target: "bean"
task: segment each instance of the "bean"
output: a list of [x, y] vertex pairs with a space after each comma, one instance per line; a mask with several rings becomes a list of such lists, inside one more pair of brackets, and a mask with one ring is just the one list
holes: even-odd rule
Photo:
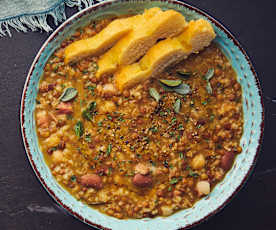
[[103, 187], [101, 177], [95, 174], [85, 174], [87, 175], [83, 175], [80, 179], [80, 183], [85, 186], [87, 187], [91, 187], [97, 189], [101, 189]]
[[222, 157], [221, 160], [221, 166], [225, 171], [229, 170], [232, 167], [235, 156], [233, 152], [231, 151], [226, 152]]
[[140, 187], [146, 187], [151, 186], [153, 181], [152, 180], [151, 176], [145, 176], [141, 174], [137, 174], [133, 177], [133, 181], [132, 181], [135, 186]]
[[207, 181], [199, 181], [196, 186], [196, 188], [198, 192], [198, 193], [200, 196], [203, 195], [208, 195], [210, 192], [210, 183]]

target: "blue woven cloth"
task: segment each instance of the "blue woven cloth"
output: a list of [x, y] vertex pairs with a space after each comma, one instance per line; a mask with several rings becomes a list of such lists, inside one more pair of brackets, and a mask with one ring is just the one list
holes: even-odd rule
[[19, 31], [25, 32], [29, 30], [35, 31], [39, 29], [44, 30], [48, 32], [53, 29], [48, 25], [47, 21], [47, 17], [53, 17], [56, 25], [60, 22], [66, 19], [65, 10], [65, 5], [70, 6], [68, 7], [78, 6], [79, 10], [85, 7], [92, 5], [96, 1], [90, 0], [0, 0], [0, 36], [11, 35], [10, 29], [11, 27]]

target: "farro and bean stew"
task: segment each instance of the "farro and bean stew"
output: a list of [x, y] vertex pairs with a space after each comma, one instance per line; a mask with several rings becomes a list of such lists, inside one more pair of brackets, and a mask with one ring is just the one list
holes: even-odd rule
[[214, 42], [202, 51], [191, 54], [188, 58], [170, 66], [156, 76], [137, 82], [134, 86], [118, 90], [114, 81], [114, 73], [100, 78], [95, 77], [98, 70], [98, 61], [101, 56], [86, 56], [65, 65], [64, 52], [67, 46], [76, 41], [94, 36], [101, 31], [115, 19], [104, 19], [99, 21], [94, 21], [85, 27], [79, 29], [69, 38], [65, 40], [49, 59], [45, 66], [43, 75], [40, 82], [35, 112], [38, 140], [47, 164], [56, 180], [77, 199], [104, 213], [120, 219], [168, 216], [179, 210], [190, 208], [201, 198], [208, 195], [215, 186], [221, 181], [232, 166], [236, 155], [241, 152], [240, 139], [243, 131], [242, 92], [235, 73], [229, 61]]

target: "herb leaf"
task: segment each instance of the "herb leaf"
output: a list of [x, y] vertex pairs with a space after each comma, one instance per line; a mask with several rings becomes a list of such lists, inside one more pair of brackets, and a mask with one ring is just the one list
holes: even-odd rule
[[214, 68], [212, 68], [208, 69], [208, 70], [204, 77], [207, 81], [211, 80], [212, 76], [213, 78], [214, 72]]
[[175, 102], [173, 108], [174, 106], [174, 109], [175, 113], [179, 113], [180, 112], [181, 104], [181, 100], [179, 99], [178, 98]]
[[183, 83], [177, 87], [174, 88], [174, 91], [179, 94], [184, 95], [189, 94], [191, 91], [190, 86], [187, 84]]
[[167, 85], [165, 86], [174, 87], [178, 86], [183, 82], [180, 80], [172, 80], [163, 79], [159, 80], [162, 84]]
[[181, 70], [177, 70], [176, 72], [178, 76], [179, 77], [183, 79], [187, 79], [193, 74], [190, 72], [185, 72]]
[[211, 85], [209, 81], [208, 80], [206, 87], [206, 91], [207, 89], [208, 94], [212, 94], [213, 91]]
[[80, 121], [78, 121], [75, 125], [74, 129], [75, 131], [76, 136], [80, 137], [79, 138], [83, 135], [84, 131], [84, 127], [82, 122]]
[[184, 83], [182, 83], [179, 85], [175, 87], [170, 87], [164, 84], [160, 81], [160, 84], [163, 89], [168, 92], [175, 92], [179, 94], [184, 95], [189, 94], [191, 91], [191, 89], [189, 85]]
[[161, 97], [160, 95], [155, 88], [150, 88], [149, 91], [150, 94], [158, 103]]
[[212, 94], [213, 92], [210, 82], [210, 81], [214, 74], [214, 70], [212, 67], [210, 70], [209, 68], [207, 72], [204, 77], [204, 78], [207, 82], [206, 89], [209, 94]]
[[78, 92], [75, 88], [69, 87], [71, 88], [66, 88], [63, 92], [59, 99], [59, 100], [63, 102], [67, 102], [73, 99], [77, 96]]

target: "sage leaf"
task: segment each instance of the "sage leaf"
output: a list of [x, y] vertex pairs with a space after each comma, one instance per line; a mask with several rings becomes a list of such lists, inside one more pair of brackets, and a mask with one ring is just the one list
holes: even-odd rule
[[178, 98], [175, 102], [173, 108], [174, 106], [174, 109], [175, 113], [179, 113], [181, 108], [181, 100], [179, 99]]
[[174, 92], [174, 89], [171, 87], [169, 87], [160, 82], [159, 82], [161, 86], [165, 91], [170, 92]]
[[184, 79], [188, 79], [192, 74], [191, 72], [185, 72], [181, 70], [180, 70], [176, 71], [176, 72], [178, 76], [179, 77]]
[[191, 91], [191, 89], [189, 85], [184, 83], [182, 83], [182, 84], [174, 88], [174, 91], [179, 94], [184, 95], [189, 94]]
[[150, 88], [149, 91], [150, 94], [158, 103], [161, 97], [160, 95], [155, 88]]
[[210, 81], [214, 74], [214, 68], [212, 68], [208, 69], [208, 70], [204, 77], [207, 81]]
[[178, 86], [183, 82], [180, 80], [172, 80], [160, 79], [162, 80], [158, 80], [165, 85], [170, 87], [174, 87]]
[[63, 92], [59, 99], [59, 100], [63, 102], [67, 102], [73, 99], [77, 96], [78, 92], [75, 88], [69, 87], [71, 88], [66, 88]]
[[84, 127], [82, 122], [80, 121], [79, 121], [75, 124], [74, 128], [76, 136], [80, 137], [78, 138], [82, 137], [82, 136], [84, 132]]
[[210, 94], [214, 93], [213, 92], [210, 82], [208, 80], [206, 87], [207, 92]]

